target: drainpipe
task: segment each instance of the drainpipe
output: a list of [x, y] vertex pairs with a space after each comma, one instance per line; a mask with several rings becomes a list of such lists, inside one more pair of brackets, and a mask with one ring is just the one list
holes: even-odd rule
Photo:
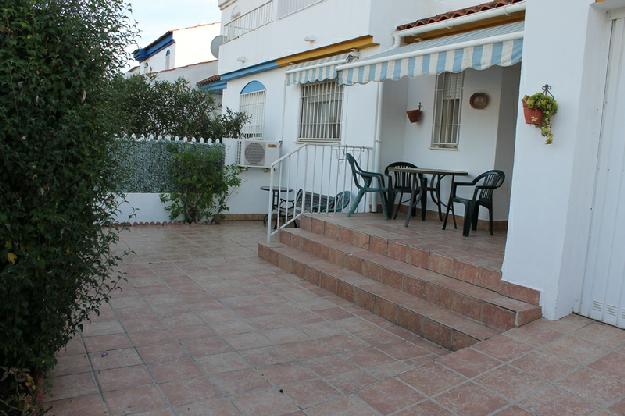
[[[375, 130], [373, 153], [373, 172], [380, 172], [381, 158], [381, 148], [382, 112], [384, 82], [378, 82], [377, 89], [376, 115]], [[372, 200], [373, 212], [377, 213], [378, 201], [378, 195], [374, 193]]]
[[472, 14], [425, 25], [401, 31], [397, 31], [393, 34], [394, 42], [392, 47], [395, 48], [401, 46], [402, 38], [409, 36], [414, 36], [420, 34], [443, 29], [449, 29], [461, 25], [472, 23], [491, 18], [496, 17], [509, 15], [514, 13], [521, 12], [526, 10], [526, 2], [522, 2], [514, 4]]

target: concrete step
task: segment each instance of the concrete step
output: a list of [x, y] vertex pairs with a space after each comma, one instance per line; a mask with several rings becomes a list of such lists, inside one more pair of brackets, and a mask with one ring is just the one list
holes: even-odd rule
[[417, 244], [404, 234], [394, 233], [390, 231], [386, 232], [376, 229], [359, 228], [357, 222], [345, 223], [344, 218], [330, 215], [320, 215], [304, 214], [300, 221], [301, 229], [367, 250], [374, 253], [390, 257], [395, 260], [472, 284], [498, 293], [506, 297], [534, 305], [540, 305], [540, 293], [536, 290], [513, 284], [502, 280], [501, 271], [485, 267], [466, 261], [460, 256], [454, 258], [428, 249], [427, 245]]
[[324, 259], [298, 249], [279, 243], [259, 243], [259, 256], [277, 266], [366, 309], [398, 325], [453, 351], [461, 349], [492, 337], [500, 332], [485, 325], [435, 304], [364, 276], [359, 273], [343, 268]]
[[440, 274], [427, 270], [345, 243], [300, 229], [285, 229], [280, 232], [280, 241], [287, 246], [306, 252], [336, 265], [350, 270], [383, 284], [420, 298], [484, 324], [491, 328], [503, 331], [524, 325], [541, 317], [541, 308], [537, 306], [503, 296], [496, 292], [486, 289]]

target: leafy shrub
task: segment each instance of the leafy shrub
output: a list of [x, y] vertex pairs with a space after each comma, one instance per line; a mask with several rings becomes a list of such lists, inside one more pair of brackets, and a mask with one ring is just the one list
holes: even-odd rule
[[23, 370], [4, 368], [0, 368], [0, 415], [17, 415], [40, 416], [46, 412], [35, 400], [42, 387], [37, 384], [28, 370]]
[[183, 78], [175, 82], [161, 81], [154, 81], [144, 76], [132, 76], [128, 79], [118, 75], [114, 80], [110, 93], [111, 114], [115, 114], [115, 119], [123, 135], [149, 136], [147, 135], [162, 136], [167, 135], [172, 136], [202, 138], [213, 142], [220, 141], [225, 137], [237, 138], [241, 136], [241, 129], [248, 119], [247, 114], [233, 112], [227, 108], [223, 115], [209, 93], [194, 89]]
[[170, 166], [170, 172], [174, 185], [174, 191], [170, 193], [165, 193], [161, 195], [162, 202], [169, 204], [167, 209], [170, 213], [170, 219], [175, 220], [181, 217], [188, 223], [196, 223], [210, 219], [218, 221], [222, 213], [227, 210], [226, 201], [231, 189], [240, 185], [239, 168], [234, 166], [224, 166], [225, 151], [223, 147], [206, 147], [201, 150], [170, 146], [169, 150], [173, 153], [174, 159]]
[[[111, 271], [121, 259], [113, 250], [118, 238], [113, 222], [118, 200], [108, 192], [116, 186], [117, 169], [110, 155], [115, 151], [117, 130], [108, 102], [111, 81], [125, 63], [124, 48], [133, 34], [126, 17], [127, 6], [123, 0], [13, 0], [0, 3], [0, 63], [0, 143], [0, 303], [0, 367], [24, 369], [32, 374], [42, 374], [55, 365], [55, 355], [81, 328], [83, 321], [96, 312], [122, 277]], [[0, 393], [11, 395], [9, 378], [0, 382]], [[25, 402], [24, 397], [1, 397], [4, 403]], [[6, 414], [33, 413], [12, 410]]]

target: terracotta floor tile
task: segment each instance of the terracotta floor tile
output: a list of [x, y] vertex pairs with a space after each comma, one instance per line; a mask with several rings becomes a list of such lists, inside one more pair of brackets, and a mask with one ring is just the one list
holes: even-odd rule
[[126, 334], [116, 334], [112, 335], [106, 335], [87, 337], [84, 338], [85, 345], [88, 352], [95, 352], [106, 351], [116, 349], [120, 349], [129, 348], [132, 346], [130, 340]]
[[450, 412], [437, 404], [431, 401], [425, 401], [415, 406], [397, 413], [396, 416], [453, 416]]
[[482, 342], [473, 345], [472, 348], [477, 350], [501, 361], [509, 361], [518, 358], [522, 355], [531, 351], [533, 347], [518, 340], [513, 339], [504, 335], [499, 335]]
[[468, 383], [457, 387], [436, 397], [436, 401], [460, 415], [465, 416], [485, 416], [495, 412], [508, 404], [505, 400], [472, 383]]
[[236, 407], [241, 411], [243, 415], [252, 416], [266, 415], [281, 416], [297, 412], [298, 408], [290, 398], [286, 394], [270, 389], [253, 391], [237, 397], [233, 401]]
[[378, 349], [372, 348], [366, 348], [355, 352], [351, 354], [350, 361], [357, 365], [361, 367], [371, 367], [390, 362], [395, 360]]
[[625, 345], [625, 331], [609, 325], [596, 322], [594, 322], [576, 331], [573, 335], [576, 337], [584, 339], [588, 341], [604, 347], [614, 348]]
[[609, 354], [589, 365], [592, 368], [602, 373], [609, 374], [623, 378], [625, 378], [625, 353], [617, 352], [613, 352]]
[[182, 406], [191, 403], [217, 397], [219, 393], [215, 385], [205, 378], [194, 378], [196, 379], [178, 380], [158, 385], [171, 404], [175, 406]]
[[517, 406], [513, 406], [496, 413], [494, 416], [533, 416], [531, 413]]
[[578, 365], [591, 363], [608, 354], [609, 350], [606, 346], [597, 344], [575, 336], [564, 336], [551, 343], [548, 344], [539, 349], [543, 352], [554, 355], [559, 359], [566, 361], [576, 366]]
[[227, 353], [217, 354], [197, 359], [198, 366], [208, 373], [218, 373], [234, 371], [251, 367], [244, 358], [238, 352], [229, 352]]
[[252, 369], [240, 370], [214, 375], [209, 379], [217, 388], [222, 393], [228, 395], [238, 395], [253, 390], [271, 387], [266, 378], [261, 374], [260, 370]]
[[501, 364], [501, 362], [477, 351], [472, 349], [466, 349], [441, 357], [437, 362], [462, 374], [467, 377], [471, 378], [483, 373]]
[[174, 342], [169, 343], [150, 345], [136, 348], [144, 362], [149, 363], [163, 363], [180, 359], [186, 357], [186, 351], [180, 343]]
[[400, 379], [427, 395], [432, 396], [465, 382], [466, 378], [436, 363], [430, 363], [401, 375]]
[[588, 368], [583, 368], [569, 375], [558, 383], [560, 387], [598, 405], [605, 405], [625, 396], [625, 380], [620, 377], [607, 374]]
[[625, 416], [625, 399], [610, 407], [610, 411], [614, 414], [621, 416]]
[[229, 399], [211, 399], [211, 400], [195, 402], [182, 406], [176, 407], [176, 411], [179, 416], [239, 416], [240, 412]]
[[346, 356], [341, 356], [333, 355], [319, 358], [307, 362], [303, 364], [317, 373], [322, 377], [329, 377], [358, 370], [360, 368]]
[[574, 367], [566, 362], [558, 359], [558, 358], [552, 355], [542, 353], [537, 351], [533, 351], [509, 364], [527, 373], [536, 377], [540, 380], [550, 382], [564, 377], [574, 369]]
[[344, 416], [379, 416], [379, 413], [372, 408], [365, 402], [357, 396], [344, 396], [329, 401], [313, 407], [306, 410], [306, 416], [335, 416], [339, 415]]
[[167, 361], [159, 363], [148, 364], [148, 368], [157, 383], [161, 383], [171, 381], [191, 379], [200, 377], [203, 373], [192, 359], [187, 357], [184, 357], [174, 361]]
[[95, 352], [89, 354], [95, 370], [103, 370], [122, 367], [128, 367], [142, 364], [142, 361], [135, 349], [130, 348], [128, 349], [121, 349], [102, 352]]
[[265, 378], [266, 377], [269, 382], [275, 385], [281, 385], [286, 383], [303, 381], [313, 379], [317, 377], [316, 373], [307, 368], [297, 364], [277, 364], [262, 369], [261, 372]]
[[358, 396], [383, 415], [387, 415], [414, 404], [425, 399], [425, 397], [407, 385], [395, 379], [388, 379], [382, 382], [374, 384], [358, 392]]
[[110, 416], [102, 399], [102, 397], [98, 394], [94, 394], [90, 395], [69, 399], [60, 400], [45, 404], [51, 407], [50, 416], [83, 416], [87, 415], [92, 416]]
[[299, 407], [305, 409], [338, 397], [339, 392], [331, 386], [323, 381], [319, 380], [311, 380], [295, 383], [291, 383], [285, 388], [285, 392], [290, 396]]
[[57, 357], [57, 363], [52, 372], [53, 377], [72, 374], [78, 374], [90, 371], [91, 369], [91, 365], [88, 358], [86, 354], [78, 354], [76, 355], [65, 355]]
[[108, 321], [102, 321], [86, 323], [84, 326], [83, 335], [85, 337], [104, 335], [123, 334], [124, 330], [119, 321], [115, 320], [110, 320]]
[[195, 357], [200, 357], [222, 353], [224, 353], [232, 350], [232, 348], [222, 339], [218, 337], [207, 337], [184, 341], [184, 347], [188, 352], [190, 354]]
[[498, 392], [512, 402], [521, 400], [527, 396], [532, 390], [539, 389], [543, 384], [538, 378], [510, 366], [502, 366], [486, 373], [475, 379], [475, 382], [490, 391]]
[[520, 404], [522, 408], [527, 409], [530, 413], [542, 416], [582, 416], [591, 414], [596, 408], [592, 404], [573, 394], [555, 387], [549, 387], [549, 388], [535, 392]]
[[162, 395], [158, 390], [156, 386], [150, 385], [120, 390], [104, 393], [104, 397], [110, 409], [113, 416], [145, 412], [153, 410], [157, 410], [166, 407], [166, 403]]
[[376, 382], [377, 380], [372, 374], [360, 369], [358, 370], [332, 377], [326, 380], [330, 384], [345, 394], [349, 394], [354, 393]]
[[137, 366], [117, 368], [108, 370], [101, 370], [95, 372], [102, 391], [112, 391], [130, 388], [152, 383], [152, 379], [146, 367], [141, 365]]
[[385, 353], [396, 359], [401, 360], [416, 358], [428, 355], [431, 353], [430, 351], [414, 344], [406, 342], [400, 342], [387, 345], [379, 348]]
[[46, 391], [46, 400], [51, 401], [71, 398], [99, 392], [91, 371], [86, 373], [67, 375], [53, 378], [48, 381], [51, 386]]

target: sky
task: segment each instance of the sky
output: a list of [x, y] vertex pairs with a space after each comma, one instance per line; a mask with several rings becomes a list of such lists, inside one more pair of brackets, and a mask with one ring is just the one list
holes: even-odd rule
[[[141, 32], [138, 44], [129, 48], [130, 52], [138, 47], [145, 47], [152, 41], [156, 39], [169, 30], [172, 29], [191, 26], [202, 23], [208, 23], [215, 22], [220, 20], [220, 12], [217, 4], [218, 0], [129, 0], [132, 6], [134, 19], [137, 21], [137, 25]], [[137, 64], [134, 60], [128, 66], [133, 66]]]

